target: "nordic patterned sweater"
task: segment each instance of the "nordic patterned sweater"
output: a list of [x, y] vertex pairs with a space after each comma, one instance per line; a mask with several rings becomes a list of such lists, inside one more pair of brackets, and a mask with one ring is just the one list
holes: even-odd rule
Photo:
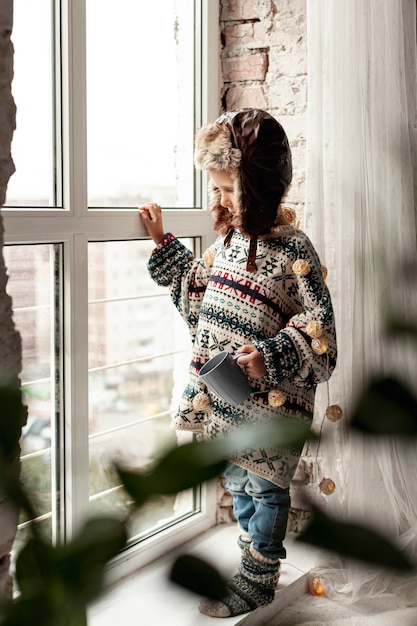
[[[318, 256], [308, 237], [301, 231], [289, 226], [277, 226], [272, 233], [258, 239], [255, 272], [246, 270], [249, 245], [248, 239], [235, 229], [229, 242], [220, 236], [199, 260], [172, 234], [167, 233], [152, 253], [148, 263], [149, 274], [159, 285], [169, 287], [172, 300], [188, 326], [191, 336], [193, 353], [191, 362], [189, 383], [183, 393], [174, 421], [176, 429], [194, 431], [209, 439], [233, 432], [240, 424], [292, 418], [310, 424], [313, 416], [315, 390], [317, 385], [328, 380], [336, 364], [336, 337], [332, 304]], [[253, 343], [264, 358], [267, 373], [263, 378], [251, 379], [253, 394], [240, 406], [229, 405], [208, 390], [198, 375], [198, 370], [212, 357], [223, 349], [233, 354], [241, 345]], [[284, 488], [288, 486], [299, 462], [301, 449], [248, 449], [230, 461]], [[307, 331], [309, 322], [319, 322], [322, 329], [321, 338], [327, 342], [327, 351], [320, 355], [313, 350], [314, 341]], [[285, 403], [277, 409], [268, 403], [268, 391], [274, 388], [285, 393]], [[210, 395], [210, 406], [204, 410], [195, 407], [194, 398], [200, 391]], [[301, 275], [294, 273], [293, 264], [300, 259], [308, 262], [308, 274]]]

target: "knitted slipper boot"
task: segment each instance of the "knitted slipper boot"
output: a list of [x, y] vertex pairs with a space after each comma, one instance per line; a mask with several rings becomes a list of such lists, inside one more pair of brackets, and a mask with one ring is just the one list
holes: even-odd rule
[[237, 541], [238, 545], [242, 551], [246, 548], [250, 546], [251, 542], [249, 535], [242, 533], [243, 534], [239, 535]]
[[260, 561], [253, 556], [249, 547], [244, 547], [239, 572], [228, 581], [228, 591], [225, 597], [220, 601], [205, 599], [201, 601], [198, 607], [201, 613], [214, 617], [227, 617], [240, 615], [251, 611], [260, 606], [267, 605], [273, 601], [275, 594], [275, 590], [279, 577], [280, 560], [265, 559], [265, 562]]

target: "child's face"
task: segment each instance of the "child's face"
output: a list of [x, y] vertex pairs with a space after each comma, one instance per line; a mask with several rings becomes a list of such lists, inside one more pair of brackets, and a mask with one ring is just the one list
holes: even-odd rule
[[231, 213], [233, 217], [237, 214], [237, 209], [235, 205], [234, 182], [235, 174], [235, 170], [222, 170], [218, 171], [214, 170], [209, 170], [210, 177], [214, 185], [220, 192], [221, 196], [220, 201], [221, 205]]

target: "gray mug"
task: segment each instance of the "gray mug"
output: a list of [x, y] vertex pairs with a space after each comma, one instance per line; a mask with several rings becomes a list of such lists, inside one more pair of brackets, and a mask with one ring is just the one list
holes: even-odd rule
[[198, 375], [203, 380], [207, 387], [225, 401], [233, 405], [238, 405], [242, 404], [252, 391], [249, 381], [245, 373], [237, 363], [238, 358], [248, 353], [243, 353], [232, 355], [226, 351], [222, 351], [206, 362], [200, 370]]

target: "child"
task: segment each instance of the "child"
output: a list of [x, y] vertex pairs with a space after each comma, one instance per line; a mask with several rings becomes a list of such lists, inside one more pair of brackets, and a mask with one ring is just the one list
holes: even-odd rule
[[[240, 424], [292, 418], [311, 424], [316, 386], [330, 377], [336, 362], [336, 339], [332, 304], [317, 254], [307, 236], [287, 221], [281, 203], [292, 177], [292, 159], [287, 137], [281, 125], [264, 110], [244, 109], [225, 113], [196, 133], [195, 160], [197, 166], [210, 174], [209, 199], [215, 230], [220, 236], [199, 260], [170, 233], [164, 233], [160, 206], [150, 203], [138, 208], [144, 225], [156, 244], [148, 264], [152, 278], [160, 285], [169, 287], [173, 301], [189, 327], [193, 348], [189, 382], [183, 394], [175, 419], [176, 428], [203, 434], [204, 438], [215, 438], [238, 429]], [[234, 512], [240, 528], [239, 544], [243, 552], [238, 573], [229, 581], [227, 596], [220, 602], [204, 599], [198, 607], [202, 613], [215, 617], [240, 615], [272, 601], [279, 576], [280, 560], [286, 557], [284, 544], [290, 501], [289, 487], [302, 449], [264, 448], [248, 450], [231, 459], [225, 473], [227, 488], [233, 496]], [[208, 390], [197, 374], [208, 359], [224, 349], [232, 353], [247, 353], [238, 359], [251, 381], [253, 392], [241, 406], [231, 406]]]

